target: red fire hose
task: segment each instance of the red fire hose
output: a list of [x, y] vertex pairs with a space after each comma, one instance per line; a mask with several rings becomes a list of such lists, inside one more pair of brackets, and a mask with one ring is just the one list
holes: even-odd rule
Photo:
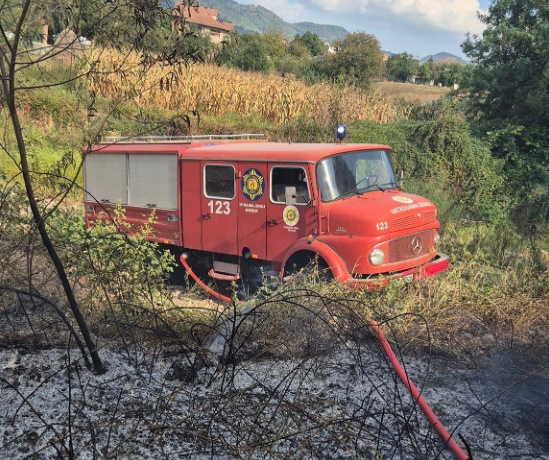
[[458, 460], [472, 460], [461, 448], [447, 431], [431, 409], [418, 390], [410, 380], [404, 369], [402, 367], [378, 325], [371, 319], [370, 324], [377, 336], [391, 364], [395, 370], [399, 378], [408, 390], [414, 401], [416, 401], [429, 422], [439, 435], [442, 440], [454, 454]]
[[192, 270], [185, 259], [184, 253], [180, 257], [180, 261], [183, 266], [189, 275], [193, 278], [195, 282], [207, 292], [214, 297], [224, 302], [228, 302], [228, 303], [232, 302], [232, 299], [217, 292], [212, 289], [205, 284]]
[[[419, 391], [411, 381], [405, 371], [402, 367], [378, 325], [371, 319], [370, 324], [377, 336], [390, 362], [399, 378], [410, 393], [413, 399], [418, 405], [430, 423], [442, 440], [452, 452], [458, 460], [472, 460], [461, 448], [444, 427], [424, 399]], [[182, 254], [180, 261], [186, 270], [196, 283], [214, 297], [224, 302], [232, 302], [233, 300], [228, 297], [221, 294], [208, 287], [192, 270]]]

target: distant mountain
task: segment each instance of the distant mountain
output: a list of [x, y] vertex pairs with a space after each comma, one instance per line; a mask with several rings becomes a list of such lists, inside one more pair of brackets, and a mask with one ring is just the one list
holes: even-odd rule
[[450, 53], [445, 52], [441, 52], [434, 55], [430, 55], [420, 59], [420, 62], [427, 62], [432, 56], [433, 62], [454, 62], [452, 61], [458, 62], [465, 65], [466, 61], [465, 60], [457, 56]]
[[233, 0], [200, 0], [200, 6], [212, 8], [219, 11], [219, 20], [225, 22], [230, 22], [234, 24], [236, 30], [242, 33], [247, 33], [256, 32], [260, 33], [274, 29], [282, 31], [284, 35], [287, 39], [293, 39], [296, 34], [302, 34], [308, 31], [317, 34], [321, 39], [331, 43], [335, 40], [344, 38], [348, 31], [343, 27], [331, 25], [317, 24], [309, 22], [291, 23], [284, 22], [281, 18], [271, 11], [261, 6], [245, 5], [240, 4]]

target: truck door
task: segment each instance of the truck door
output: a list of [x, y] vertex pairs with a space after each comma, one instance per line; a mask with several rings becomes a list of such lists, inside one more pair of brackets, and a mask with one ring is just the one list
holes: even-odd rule
[[201, 224], [202, 250], [233, 255], [237, 255], [237, 215], [238, 209], [236, 196], [237, 196], [236, 168], [233, 164], [217, 162], [202, 162], [203, 189], [201, 195]]
[[239, 254], [242, 255], [245, 249], [249, 250], [251, 258], [263, 260], [267, 258], [266, 212], [268, 197], [268, 185], [267, 164], [255, 162], [241, 162], [239, 165], [238, 192], [238, 246]]
[[[311, 233], [314, 226], [314, 209], [308, 204], [312, 193], [309, 189], [307, 173], [304, 167], [292, 165], [286, 166], [282, 165], [270, 164], [270, 194], [267, 207], [267, 260], [281, 262], [289, 246], [299, 239], [307, 236]], [[286, 205], [286, 196], [287, 190], [293, 190], [295, 187], [295, 204]]]

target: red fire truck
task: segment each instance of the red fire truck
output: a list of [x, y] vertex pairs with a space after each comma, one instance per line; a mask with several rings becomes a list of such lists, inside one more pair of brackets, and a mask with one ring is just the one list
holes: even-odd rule
[[384, 145], [335, 143], [327, 144], [278, 143], [259, 140], [196, 138], [173, 140], [127, 139], [97, 145], [85, 153], [84, 170], [85, 214], [88, 227], [104, 212], [109, 213], [118, 202], [124, 207], [127, 223], [138, 225], [147, 221], [151, 211], [155, 213], [152, 240], [179, 249], [183, 255], [205, 266], [210, 278], [222, 280], [239, 280], [249, 284], [260, 276], [292, 274], [315, 260], [340, 282], [371, 288], [383, 287], [390, 280], [406, 282], [434, 275], [448, 268], [448, 257], [437, 251], [439, 225], [434, 204], [425, 198], [402, 192], [397, 183], [389, 159], [390, 147]]

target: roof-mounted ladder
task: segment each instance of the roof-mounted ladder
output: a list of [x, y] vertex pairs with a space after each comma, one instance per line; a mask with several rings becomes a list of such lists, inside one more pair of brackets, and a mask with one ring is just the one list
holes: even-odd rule
[[249, 134], [220, 135], [206, 135], [184, 136], [113, 136], [104, 136], [99, 144], [130, 143], [186, 143], [190, 144], [194, 142], [229, 140], [259, 140], [264, 138], [264, 134]]

